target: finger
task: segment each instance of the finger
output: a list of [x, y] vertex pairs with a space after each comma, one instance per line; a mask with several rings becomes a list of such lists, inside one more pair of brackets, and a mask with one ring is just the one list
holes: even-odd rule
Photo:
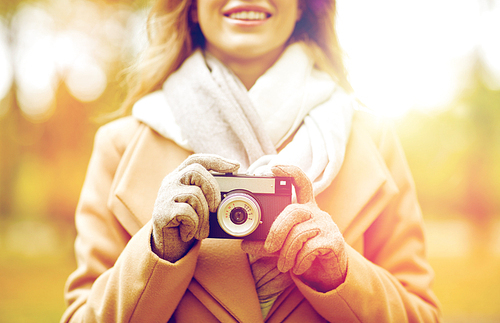
[[199, 187], [201, 190], [201, 192], [208, 205], [209, 210], [212, 212], [216, 211], [221, 199], [219, 186], [216, 180], [213, 175], [208, 172], [202, 165], [198, 164], [193, 164], [188, 166], [181, 171], [180, 184], [188, 186]]
[[295, 267], [298, 260], [298, 256], [310, 240], [315, 238], [320, 232], [320, 228], [319, 228], [312, 222], [309, 221], [299, 224], [292, 229], [281, 251], [277, 266], [280, 271], [286, 272]]
[[187, 186], [183, 188], [183, 192], [179, 193], [173, 197], [174, 205], [176, 217], [180, 215], [192, 215], [196, 218], [197, 224], [193, 233], [195, 238], [199, 239], [203, 239], [208, 236], [209, 226], [209, 208], [206, 200], [200, 188], [196, 186]]
[[232, 160], [230, 160], [214, 154], [193, 154], [186, 159], [179, 167], [179, 170], [193, 164], [198, 164], [202, 165], [205, 169], [209, 171], [213, 171], [221, 173], [232, 173], [237, 172], [240, 166], [239, 162]]
[[172, 217], [172, 218], [163, 228], [174, 228], [178, 227], [181, 240], [185, 242], [189, 241], [194, 238], [199, 227], [199, 218], [197, 214], [194, 210], [189, 204], [185, 203], [174, 203], [171, 207], [171, 212], [176, 215]]
[[315, 221], [314, 225], [322, 231], [317, 236], [307, 241], [303, 246], [297, 257], [293, 272], [297, 275], [301, 275], [311, 267], [315, 259], [319, 257], [321, 261], [326, 261], [332, 264], [336, 264], [339, 261], [331, 259], [334, 258], [339, 257], [338, 253], [344, 252], [345, 248], [344, 243], [345, 245], [344, 239], [336, 224], [331, 219], [327, 213], [323, 212], [318, 214], [323, 215], [324, 221]]
[[296, 262], [293, 268], [293, 273], [296, 275], [301, 275], [309, 269], [312, 265], [315, 259], [319, 257], [324, 260], [335, 257], [335, 254], [329, 242], [324, 238], [326, 237], [316, 236], [305, 243], [301, 251], [297, 254]]
[[184, 185], [172, 196], [172, 200], [177, 203], [186, 203], [190, 205], [195, 211], [198, 216], [201, 216], [209, 212], [208, 202], [205, 197], [204, 193], [200, 187], [193, 185]]
[[293, 184], [295, 188], [297, 197], [297, 202], [301, 204], [309, 203], [314, 201], [313, 188], [311, 182], [307, 176], [299, 167], [292, 165], [276, 165], [271, 168], [271, 170], [275, 176], [292, 177]]
[[310, 211], [304, 205], [296, 204], [289, 205], [280, 213], [271, 226], [269, 233], [265, 241], [264, 247], [268, 252], [273, 253], [281, 249], [289, 233], [295, 225], [310, 219], [312, 215]]

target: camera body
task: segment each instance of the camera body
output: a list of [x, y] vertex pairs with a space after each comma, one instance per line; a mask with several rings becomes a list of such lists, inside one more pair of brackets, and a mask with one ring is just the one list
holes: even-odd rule
[[271, 225], [284, 208], [291, 203], [292, 191], [292, 181], [290, 177], [255, 176], [227, 174], [215, 174], [214, 176], [219, 185], [221, 193], [221, 202], [216, 212], [210, 213], [210, 238], [240, 239], [243, 238], [253, 240], [265, 240], [269, 232]]

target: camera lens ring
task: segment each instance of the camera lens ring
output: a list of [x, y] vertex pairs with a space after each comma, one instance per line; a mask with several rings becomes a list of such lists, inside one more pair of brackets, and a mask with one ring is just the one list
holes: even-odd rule
[[[229, 235], [237, 237], [243, 237], [248, 235], [255, 231], [260, 223], [261, 219], [261, 209], [256, 199], [249, 193], [239, 191], [234, 192], [229, 192], [220, 204], [217, 213], [217, 219], [220, 227]], [[231, 219], [231, 213], [236, 209], [245, 211], [246, 218], [245, 221], [234, 221], [234, 215]]]

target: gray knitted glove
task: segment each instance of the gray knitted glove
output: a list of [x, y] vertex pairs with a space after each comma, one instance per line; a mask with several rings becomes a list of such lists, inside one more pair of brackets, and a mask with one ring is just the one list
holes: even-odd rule
[[275, 176], [283, 176], [292, 177], [297, 197], [297, 203], [288, 205], [277, 218], [272, 225], [269, 233], [264, 243], [244, 240], [241, 248], [248, 253], [263, 256], [278, 256], [277, 267], [282, 273], [290, 271], [308, 285], [321, 292], [326, 292], [334, 289], [345, 281], [347, 270], [347, 257], [344, 239], [337, 226], [329, 214], [319, 209], [315, 201], [311, 182], [301, 169], [295, 166], [281, 165], [272, 167], [272, 171]]
[[163, 179], [154, 207], [152, 218], [153, 227], [152, 240], [152, 249], [159, 257], [172, 262], [179, 260], [188, 252], [196, 240], [206, 239], [209, 233], [209, 212], [215, 212], [220, 202], [220, 192], [218, 184], [209, 170], [223, 173], [236, 172], [240, 164], [215, 155], [201, 154], [196, 154], [189, 157], [175, 170]]

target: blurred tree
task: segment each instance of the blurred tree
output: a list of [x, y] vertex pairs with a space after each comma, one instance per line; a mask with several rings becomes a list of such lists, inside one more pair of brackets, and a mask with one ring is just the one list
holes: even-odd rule
[[487, 87], [480, 77], [483, 68], [479, 63], [474, 76], [475, 81], [473, 87], [461, 99], [468, 111], [468, 130], [472, 144], [465, 165], [466, 169], [464, 173], [464, 195], [459, 204], [459, 209], [469, 216], [475, 221], [483, 225], [488, 225], [494, 214], [499, 214], [500, 208], [500, 164], [498, 159], [500, 150], [500, 91], [494, 91]]
[[494, 217], [500, 214], [500, 91], [491, 89], [481, 79], [483, 67], [479, 61], [471, 74], [470, 84], [448, 109], [436, 114], [414, 111], [405, 118], [398, 127], [417, 184], [417, 188], [423, 207], [431, 213], [446, 217], [461, 214], [474, 223], [477, 227], [486, 228]]
[[[77, 99], [66, 86], [66, 70], [62, 71], [55, 89], [55, 103], [47, 118], [35, 120], [23, 112], [17, 100], [17, 88], [15, 79], [8, 96], [0, 99], [2, 113], [0, 117], [0, 217], [15, 215], [14, 219], [27, 218], [49, 219], [62, 226], [72, 225], [74, 212], [83, 181], [92, 146], [94, 133], [99, 125], [97, 119], [117, 109], [123, 97], [123, 89], [120, 85], [119, 72], [123, 70], [126, 59], [130, 59], [130, 49], [123, 44], [114, 44], [117, 46], [99, 47], [90, 54], [100, 55], [99, 49], [111, 51], [106, 57], [112, 57], [103, 64], [107, 77], [106, 89], [100, 97], [90, 102], [83, 102]], [[120, 13], [118, 23], [126, 25], [128, 15], [132, 13], [134, 8], [145, 6], [148, 1], [142, 0], [105, 1], [101, 0], [86, 0], [96, 3], [102, 10], [111, 14], [116, 11]], [[16, 1], [0, 1], [0, 17], [8, 28], [12, 28], [12, 18], [22, 3], [46, 4], [43, 10], [52, 15], [58, 15], [62, 12], [52, 9], [57, 7], [54, 1]], [[103, 31], [102, 24], [106, 25], [110, 17], [106, 15], [95, 21], [96, 31]], [[107, 36], [112, 38], [116, 34], [98, 33], [91, 30], [88, 36], [97, 38]], [[13, 31], [11, 30], [9, 48], [14, 48], [12, 43]], [[66, 25], [62, 22], [59, 31], [65, 32]], [[127, 37], [117, 39], [125, 41]], [[105, 45], [111, 43], [104, 40]]]
[[13, 139], [15, 136], [15, 129], [9, 121], [10, 121], [14, 113], [10, 107], [12, 105], [11, 101], [15, 100], [15, 96], [13, 90], [0, 102], [0, 104], [7, 106], [5, 115], [0, 120], [0, 200], [0, 218], [12, 213], [12, 203], [14, 195], [12, 188], [15, 182], [17, 161], [20, 154], [19, 147]]

